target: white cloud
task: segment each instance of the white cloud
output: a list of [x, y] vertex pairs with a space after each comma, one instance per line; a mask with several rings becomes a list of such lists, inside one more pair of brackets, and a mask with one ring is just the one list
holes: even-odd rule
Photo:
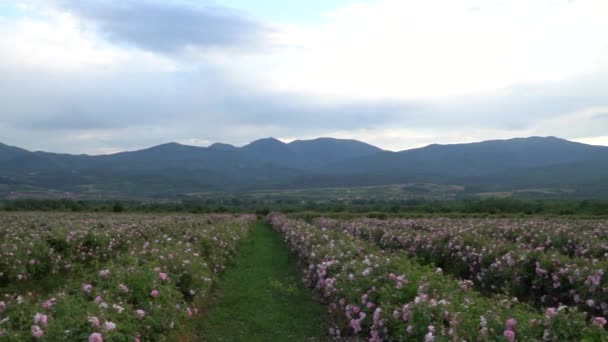
[[574, 112], [556, 116], [543, 120], [531, 125], [531, 130], [546, 135], [554, 135], [579, 141], [602, 141], [601, 138], [608, 130], [608, 106], [601, 106], [597, 107], [588, 107]]
[[599, 136], [595, 137], [592, 137], [580, 139], [573, 139], [573, 141], [579, 142], [581, 143], [593, 145], [608, 146], [608, 136]]
[[178, 141], [178, 143], [186, 145], [195, 146], [199, 146], [206, 147], [214, 143], [210, 141], [205, 139], [195, 138], [187, 138], [189, 139], [185, 139]]
[[98, 37], [92, 32], [84, 30], [80, 19], [68, 13], [50, 9], [44, 9], [34, 15], [27, 15], [22, 17], [0, 18], [0, 53], [3, 57], [2, 65], [9, 65], [16, 69], [29, 69], [53, 72], [65, 72], [69, 73], [82, 72], [89, 73], [115, 71], [136, 66], [139, 70], [168, 71], [177, 70], [177, 64], [169, 59], [148, 52], [111, 45]]
[[[283, 46], [260, 56], [220, 56], [221, 62], [241, 74], [250, 75], [270, 90], [347, 98], [402, 99], [435, 98], [487, 92], [521, 84], [564, 80], [582, 74], [606, 70], [608, 38], [603, 32], [608, 32], [608, 2], [601, 0], [540, 0], [536, 1], [522, 0], [459, 1], [447, 0], [378, 0], [373, 2], [357, 2], [327, 14], [324, 22], [311, 24], [286, 24], [274, 38], [276, 44]], [[255, 71], [244, 66], [256, 65]]]

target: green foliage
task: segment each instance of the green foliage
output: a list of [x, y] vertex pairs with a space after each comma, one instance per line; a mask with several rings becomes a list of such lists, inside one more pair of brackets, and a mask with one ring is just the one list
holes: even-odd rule
[[310, 293], [301, 284], [295, 262], [277, 234], [264, 224], [258, 224], [240, 246], [240, 253], [234, 264], [221, 279], [217, 287], [218, 303], [210, 308], [210, 313], [202, 324], [203, 340], [214, 341], [296, 341], [316, 340], [325, 334], [321, 329], [325, 310], [321, 304], [314, 301]]
[[236, 199], [229, 196], [202, 200], [185, 199], [168, 202], [109, 201], [85, 201], [24, 199], [0, 202], [0, 210], [9, 211], [59, 211], [156, 212], [223, 213], [227, 212], [242, 213], [255, 213], [260, 217], [267, 215], [271, 210], [287, 213], [297, 213], [298, 217], [305, 219], [315, 217], [319, 212], [327, 216], [346, 218], [356, 216], [363, 216], [383, 219], [388, 217], [441, 215], [446, 216], [523, 215], [587, 216], [591, 217], [608, 216], [608, 201], [590, 200], [528, 200], [509, 198], [464, 199], [447, 201], [425, 200], [387, 200], [373, 199], [312, 201], [277, 198], [273, 199]]
[[116, 202], [112, 207], [112, 211], [116, 213], [122, 212], [124, 211], [124, 207], [122, 203], [118, 202]]

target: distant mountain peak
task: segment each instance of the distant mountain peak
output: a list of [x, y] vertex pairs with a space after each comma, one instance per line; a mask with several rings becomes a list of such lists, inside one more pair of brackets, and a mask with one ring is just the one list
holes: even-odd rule
[[226, 150], [233, 150], [238, 148], [230, 144], [220, 143], [214, 143], [208, 147], [209, 149]]
[[270, 138], [265, 138], [256, 140], [244, 146], [243, 145], [243, 149], [259, 148], [278, 147], [284, 147], [288, 145], [285, 143], [273, 137], [268, 137]]
[[169, 142], [164, 144], [158, 145], [159, 146], [186, 146], [177, 142]]
[[19, 150], [20, 151], [28, 152], [27, 150], [14, 146], [2, 143], [1, 141], [0, 143], [0, 148], [5, 149]]
[[269, 138], [264, 138], [256, 140], [250, 143], [251, 146], [251, 144], [268, 143], [281, 144], [281, 145], [285, 144], [285, 143], [273, 137], [267, 137]]
[[187, 146], [176, 142], [168, 142], [170, 143], [166, 143], [150, 147], [150, 148], [144, 150], [153, 150], [164, 149], [168, 149]]

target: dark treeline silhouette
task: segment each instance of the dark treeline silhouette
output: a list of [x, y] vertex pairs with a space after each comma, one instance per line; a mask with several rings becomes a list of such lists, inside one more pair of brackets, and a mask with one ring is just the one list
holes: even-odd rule
[[472, 199], [448, 201], [413, 200], [360, 200], [341, 201], [337, 200], [323, 201], [308, 201], [291, 198], [269, 200], [243, 199], [235, 198], [199, 200], [184, 200], [172, 202], [108, 201], [88, 201], [64, 199], [29, 199], [7, 200], [0, 202], [0, 210], [5, 211], [112, 212], [180, 212], [199, 213], [248, 212], [262, 214], [272, 211], [291, 213], [301, 212], [322, 213], [367, 214], [381, 217], [399, 215], [542, 215], [566, 215], [599, 216], [608, 215], [608, 201], [576, 200], [526, 200], [505, 198]]

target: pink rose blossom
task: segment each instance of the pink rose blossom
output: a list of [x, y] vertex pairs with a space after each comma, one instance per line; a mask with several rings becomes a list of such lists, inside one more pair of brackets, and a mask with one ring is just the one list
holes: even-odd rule
[[505, 330], [503, 334], [504, 337], [510, 342], [514, 342], [515, 340], [515, 332], [514, 332], [511, 330]]
[[160, 271], [158, 275], [160, 279], [164, 281], [168, 280], [168, 277], [166, 273], [161, 272]]
[[52, 307], [53, 305], [53, 299], [50, 299], [48, 300], [44, 302], [43, 302], [42, 306], [44, 309], [48, 309]]
[[427, 328], [428, 332], [425, 336], [424, 341], [427, 342], [431, 342], [435, 340], [434, 334], [435, 330], [435, 327], [431, 325], [430, 324]]
[[513, 330], [517, 322], [515, 319], [511, 318], [509, 319], [507, 319], [505, 323], [505, 329], [508, 330]]
[[48, 319], [47, 315], [38, 313], [34, 316], [34, 323], [35, 325], [46, 326], [47, 324], [47, 319]]
[[103, 329], [106, 331], [110, 331], [115, 329], [116, 328], [116, 324], [112, 322], [108, 321], [105, 321], [103, 325]]
[[87, 293], [90, 293], [92, 291], [93, 287], [91, 284], [83, 284], [82, 286], [82, 290]]
[[103, 336], [99, 333], [94, 333], [90, 335], [88, 341], [91, 342], [103, 342]]
[[144, 318], [145, 316], [145, 311], [141, 309], [137, 309], [139, 310], [136, 310], [136, 313], [139, 318]]
[[95, 328], [99, 327], [100, 325], [100, 321], [98, 317], [93, 316], [88, 318], [88, 322], [92, 324], [90, 325]]
[[362, 329], [360, 325], [360, 320], [356, 319], [351, 319], [350, 324], [350, 326], [353, 330], [354, 334], [355, 334], [359, 333]]
[[35, 325], [33, 326], [32, 327], [32, 338], [37, 339], [43, 336], [43, 331], [39, 326]]
[[602, 328], [606, 325], [607, 321], [606, 318], [602, 317], [593, 317], [591, 321], [593, 325], [597, 326], [601, 328]]
[[159, 291], [155, 290], [152, 290], [150, 294], [150, 297], [151, 295], [154, 299], [155, 298], [159, 296]]

